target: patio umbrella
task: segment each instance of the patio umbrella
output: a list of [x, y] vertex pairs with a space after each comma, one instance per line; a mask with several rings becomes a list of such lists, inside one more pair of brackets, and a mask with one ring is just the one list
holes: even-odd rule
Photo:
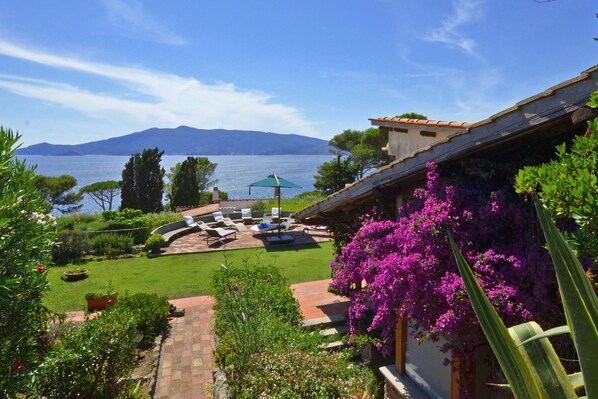
[[280, 189], [283, 188], [302, 188], [302, 187], [294, 183], [280, 177], [275, 174], [271, 174], [266, 178], [256, 182], [249, 184], [249, 194], [251, 194], [251, 187], [270, 187], [275, 188], [275, 193], [278, 198], [279, 219], [278, 228], [278, 235], [280, 238], [280, 229], [282, 213], [280, 207], [281, 209], [281, 193]]

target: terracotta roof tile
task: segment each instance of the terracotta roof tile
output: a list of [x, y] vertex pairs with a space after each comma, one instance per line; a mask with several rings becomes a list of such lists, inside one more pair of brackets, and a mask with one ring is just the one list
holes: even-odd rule
[[417, 126], [449, 127], [454, 128], [462, 128], [467, 129], [473, 124], [466, 122], [448, 121], [426, 120], [415, 119], [407, 118], [385, 117], [378, 118], [370, 118], [369, 120], [374, 124], [377, 122], [387, 122], [401, 124], [405, 124]]

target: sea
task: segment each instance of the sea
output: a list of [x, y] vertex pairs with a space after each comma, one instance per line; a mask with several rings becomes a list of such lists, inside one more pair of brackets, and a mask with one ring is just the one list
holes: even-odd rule
[[[282, 197], [291, 197], [303, 192], [315, 190], [313, 185], [318, 166], [333, 159], [333, 155], [229, 155], [213, 156], [204, 156], [217, 165], [214, 176], [219, 181], [216, 185], [220, 190], [228, 193], [229, 199], [248, 199], [273, 198], [273, 189], [252, 187], [250, 194], [248, 185], [275, 174], [301, 186], [303, 188], [282, 189]], [[129, 156], [88, 155], [80, 156], [61, 156], [19, 155], [18, 158], [26, 162], [28, 166], [37, 166], [36, 173], [49, 176], [70, 175], [77, 179], [78, 185], [75, 190], [95, 182], [110, 180], [121, 181], [121, 175]], [[168, 174], [172, 167], [186, 159], [187, 155], [163, 155], [161, 165]], [[101, 213], [101, 208], [86, 194], [80, 213]], [[113, 202], [113, 209], [118, 209], [120, 202], [120, 196]]]

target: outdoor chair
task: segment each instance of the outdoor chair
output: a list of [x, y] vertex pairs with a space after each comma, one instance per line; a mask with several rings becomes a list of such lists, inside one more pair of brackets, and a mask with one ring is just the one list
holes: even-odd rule
[[271, 224], [273, 222], [273, 218], [271, 213], [264, 213], [262, 222], [267, 224]]
[[278, 224], [275, 224], [262, 222], [262, 223], [253, 226], [249, 229], [252, 231], [252, 234], [259, 234], [274, 231], [278, 229]]
[[223, 239], [229, 238], [236, 239], [237, 230], [227, 230], [220, 228], [209, 228], [205, 230], [207, 234], [206, 240], [206, 244], [210, 246], [209, 241], [212, 240], [219, 242]]
[[286, 221], [282, 222], [281, 227], [285, 228], [284, 229], [284, 231], [287, 231], [296, 223], [294, 218], [293, 215], [294, 214], [290, 214]]
[[278, 223], [280, 220], [281, 213], [281, 209], [279, 208], [272, 208], [272, 218], [273, 222]]
[[241, 210], [241, 214], [242, 222], [245, 224], [253, 224], [253, 221], [252, 212], [250, 208], [244, 208], [242, 209]]
[[247, 229], [243, 223], [236, 223], [231, 219], [228, 217], [224, 217], [223, 219], [222, 217], [222, 222], [226, 228], [227, 227], [234, 228], [239, 231], [247, 231]]
[[186, 216], [183, 216], [183, 220], [184, 220], [187, 226], [195, 229], [199, 229], [199, 227], [198, 223], [194, 221], [193, 217], [188, 215], [184, 215]]
[[212, 215], [216, 224], [220, 226], [224, 226], [225, 225], [224, 221], [224, 217], [221, 211], [217, 211], [219, 212], [213, 212]]
[[201, 233], [201, 232], [205, 232], [207, 229], [211, 229], [215, 228], [211, 226], [205, 222], [201, 220], [198, 220], [196, 223], [199, 229], [200, 229], [200, 235]]

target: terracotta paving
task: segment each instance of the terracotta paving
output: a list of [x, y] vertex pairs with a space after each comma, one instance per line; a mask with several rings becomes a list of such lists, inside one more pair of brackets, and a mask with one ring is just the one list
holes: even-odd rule
[[[227, 239], [220, 242], [210, 241], [210, 245], [206, 244], [206, 232], [194, 232], [181, 237], [175, 240], [167, 247], [163, 249], [164, 255], [214, 251], [220, 251], [243, 248], [260, 247], [267, 247], [274, 244], [266, 244], [266, 238], [270, 235], [276, 235], [277, 231], [258, 234], [253, 234], [248, 224], [247, 231], [236, 232], [236, 239]], [[287, 232], [282, 231], [282, 234], [291, 236], [295, 240], [290, 244], [284, 245], [294, 245], [307, 244], [328, 241], [332, 239], [330, 235], [324, 232], [304, 232], [304, 225], [296, 224], [291, 227]]]
[[[214, 365], [212, 354], [215, 344], [214, 340], [213, 299], [205, 296], [173, 300], [169, 301], [178, 307], [185, 308], [185, 317], [172, 319], [170, 334], [165, 340], [160, 361], [155, 398], [163, 399], [170, 398], [198, 399], [211, 398], [212, 372]], [[305, 319], [319, 318], [328, 315], [345, 313], [349, 303], [346, 298], [333, 295], [327, 291], [330, 280], [310, 282], [291, 285]]]
[[213, 298], [204, 296], [198, 297], [178, 299], [168, 301], [176, 306], [185, 309], [185, 316], [170, 320], [170, 331], [163, 344], [158, 371], [156, 389], [154, 397], [162, 399], [193, 398], [209, 398], [212, 384], [212, 371], [214, 364], [212, 353], [214, 349], [214, 339]]

